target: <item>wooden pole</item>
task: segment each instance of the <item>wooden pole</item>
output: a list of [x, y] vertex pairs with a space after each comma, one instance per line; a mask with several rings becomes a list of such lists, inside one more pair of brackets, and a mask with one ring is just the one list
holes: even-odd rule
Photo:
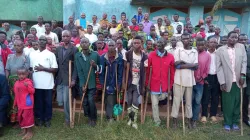
[[103, 121], [104, 105], [104, 99], [106, 87], [106, 83], [108, 68], [108, 66], [106, 66], [105, 77], [104, 81], [104, 85], [102, 95], [102, 99], [101, 112], [101, 126]]
[[[117, 95], [116, 93], [117, 97], [117, 101], [118, 105], [120, 105], [120, 101], [119, 94], [120, 96], [118, 89], [118, 80], [117, 77], [118, 79], [117, 74], [118, 76], [118, 72], [117, 69], [118, 71], [117, 67], [118, 68], [116, 63], [116, 91]], [[119, 121], [119, 114], [117, 114], [117, 121]]]
[[243, 90], [241, 86], [240, 90], [241, 94], [240, 92], [241, 99], [240, 104], [240, 118], [241, 132], [241, 136], [243, 136], [243, 118], [242, 120], [243, 114], [242, 108], [243, 106], [243, 91], [241, 90]]
[[150, 87], [152, 72], [152, 65], [150, 68], [149, 80], [148, 83], [148, 90], [146, 94], [146, 98], [144, 108], [143, 122], [144, 124], [147, 110], [148, 97], [150, 93], [149, 94], [150, 90], [149, 92], [150, 88]]
[[92, 65], [91, 65], [88, 73], [86, 82], [84, 87], [85, 91], [83, 94], [81, 101], [79, 113], [78, 120], [78, 124], [80, 121], [80, 116], [83, 102], [85, 94], [86, 94], [87, 90], [88, 83], [90, 76], [90, 74], [92, 70]]
[[126, 69], [126, 74], [125, 78], [126, 76], [125, 85], [126, 85], [124, 90], [124, 94], [123, 105], [122, 117], [122, 121], [123, 120], [125, 112], [125, 103], [127, 91], [128, 81], [128, 77], [130, 66], [129, 62], [128, 64], [127, 62]]
[[170, 84], [170, 76], [171, 72], [170, 74], [170, 69], [169, 67], [168, 74], [168, 97], [167, 101], [168, 99], [167, 104], [167, 128], [169, 128], [169, 122], [170, 118], [169, 114], [170, 110], [170, 99], [171, 95]]
[[76, 105], [76, 99], [74, 99], [73, 104], [73, 128], [74, 126], [75, 121], [75, 117]]
[[[70, 128], [73, 128], [73, 123], [72, 114], [73, 116], [72, 111], [72, 88], [69, 86], [69, 93], [68, 97], [69, 95], [69, 109], [70, 113], [69, 111], [70, 115]], [[71, 80], [72, 82], [72, 77], [71, 79], [72, 75], [72, 62], [70, 59], [69, 64], [69, 84], [70, 86]]]

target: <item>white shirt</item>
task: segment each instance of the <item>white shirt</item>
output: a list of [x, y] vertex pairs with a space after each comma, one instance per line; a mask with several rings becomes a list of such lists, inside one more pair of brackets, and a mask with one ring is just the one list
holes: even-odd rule
[[215, 75], [216, 73], [216, 58], [215, 51], [212, 53], [211, 53], [208, 51], [207, 51], [210, 56], [211, 56], [211, 60], [209, 72], [210, 75]]
[[36, 25], [31, 26], [35, 28], [36, 28], [37, 32], [37, 34], [36, 34], [38, 38], [43, 34], [45, 33], [45, 25], [44, 24], [41, 26], [40, 27], [37, 23]]
[[31, 53], [29, 57], [30, 57], [30, 67], [32, 67], [34, 71], [33, 76], [34, 87], [37, 89], [53, 89], [54, 85], [54, 77], [52, 73], [41, 71], [39, 72], [34, 70], [34, 67], [39, 65], [39, 64], [46, 68], [58, 68], [58, 66], [55, 55], [51, 52], [46, 49], [41, 52], [40, 50]]
[[96, 35], [92, 33], [93, 34], [88, 34], [88, 33], [84, 35], [87, 39], [88, 38], [91, 44], [98, 40], [97, 36]]
[[155, 32], [156, 32], [158, 36], [160, 36], [160, 32], [165, 32], [165, 30], [166, 30], [164, 25], [162, 25], [159, 29], [158, 24], [154, 24], [155, 28]]
[[116, 31], [117, 33], [116, 28], [110, 28], [110, 34], [112, 35], [116, 33]]
[[31, 53], [37, 50], [35, 50], [35, 49], [31, 47], [32, 48], [25, 47], [23, 50], [24, 54], [27, 56], [31, 55], [29, 54]]
[[141, 55], [138, 55], [133, 52], [133, 58], [132, 73], [132, 78], [133, 76], [132, 80], [132, 84], [134, 85], [138, 85], [139, 84], [140, 74], [140, 65], [142, 57]]
[[93, 33], [98, 33], [98, 29], [100, 28], [100, 24], [98, 23], [95, 24], [93, 23], [88, 24], [93, 26]]
[[48, 34], [44, 33], [41, 35], [45, 35], [43, 36], [52, 38], [52, 44], [54, 44], [54, 45], [59, 43], [58, 37], [57, 34], [53, 33], [55, 32], [51, 32]]
[[182, 26], [182, 32], [180, 33], [183, 33], [184, 28], [184, 24], [181, 22], [172, 22], [171, 25], [172, 25], [174, 29], [174, 33], [178, 33], [177, 30], [177, 26], [180, 25]]
[[212, 33], [207, 32], [206, 35], [205, 40], [207, 40], [207, 38], [215, 34], [215, 32], [210, 32]]

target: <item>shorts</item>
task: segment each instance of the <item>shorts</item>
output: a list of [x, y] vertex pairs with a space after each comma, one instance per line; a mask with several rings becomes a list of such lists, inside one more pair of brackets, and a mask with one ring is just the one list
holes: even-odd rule
[[33, 108], [31, 109], [19, 109], [18, 112], [18, 118], [19, 124], [22, 129], [29, 128], [34, 126], [34, 113]]

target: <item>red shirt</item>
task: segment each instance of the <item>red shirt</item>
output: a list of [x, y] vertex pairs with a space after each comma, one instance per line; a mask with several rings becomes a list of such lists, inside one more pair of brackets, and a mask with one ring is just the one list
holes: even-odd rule
[[108, 44], [106, 44], [104, 48], [100, 50], [97, 49], [97, 51], [99, 55], [100, 56], [108, 52]]
[[[15, 98], [14, 101], [14, 105], [18, 107], [18, 109], [32, 109], [34, 105], [34, 93], [35, 91], [32, 80], [31, 80], [27, 78], [23, 80], [19, 80], [15, 82], [14, 87]], [[32, 104], [28, 106], [26, 104], [27, 100], [26, 100], [28, 95], [30, 95], [30, 98], [32, 102]], [[28, 86], [25, 86], [24, 83], [27, 83]]]
[[72, 36], [71, 41], [73, 41], [75, 45], [80, 44], [80, 38], [78, 37], [73, 37]]
[[[27, 36], [24, 40], [24, 42], [25, 44], [28, 40]], [[38, 38], [39, 37], [35, 36], [35, 40], [38, 40]]]
[[7, 60], [9, 54], [12, 54], [12, 51], [6, 46], [3, 48], [1, 48], [1, 53], [2, 61], [5, 69], [6, 66]]
[[199, 66], [197, 70], [195, 72], [194, 70], [194, 74], [196, 82], [197, 83], [199, 83], [203, 85], [204, 84], [204, 80], [207, 76], [209, 72], [210, 69], [211, 57], [206, 51], [204, 51], [198, 54], [198, 64]]
[[174, 57], [173, 55], [169, 53], [164, 53], [166, 54], [162, 57], [158, 56], [157, 51], [156, 49], [155, 51], [151, 52], [148, 57], [148, 64], [146, 80], [146, 85], [148, 85], [148, 83], [150, 72], [150, 68], [152, 65], [152, 72], [150, 86], [150, 90], [154, 92], [160, 92], [160, 87], [162, 91], [163, 92], [168, 92], [168, 82], [169, 68], [170, 70], [170, 88], [172, 88], [174, 81], [175, 67], [174, 63], [175, 63]]
[[131, 31], [134, 30], [137, 32], [139, 31], [139, 26], [137, 25], [133, 25], [129, 26], [129, 27]]

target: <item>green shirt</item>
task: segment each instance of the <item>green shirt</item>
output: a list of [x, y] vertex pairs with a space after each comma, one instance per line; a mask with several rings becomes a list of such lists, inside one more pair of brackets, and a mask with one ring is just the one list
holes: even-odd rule
[[[90, 61], [93, 60], [98, 66], [100, 63], [100, 58], [97, 52], [90, 50], [89, 55], [83, 55], [83, 53], [81, 52], [76, 53], [75, 56], [75, 67], [77, 71], [79, 79], [80, 85], [78, 86], [82, 87], [85, 86], [87, 79], [88, 74], [90, 67]], [[89, 78], [88, 85], [88, 89], [96, 88], [96, 76], [95, 71], [96, 71], [93, 67], [92, 69]]]

